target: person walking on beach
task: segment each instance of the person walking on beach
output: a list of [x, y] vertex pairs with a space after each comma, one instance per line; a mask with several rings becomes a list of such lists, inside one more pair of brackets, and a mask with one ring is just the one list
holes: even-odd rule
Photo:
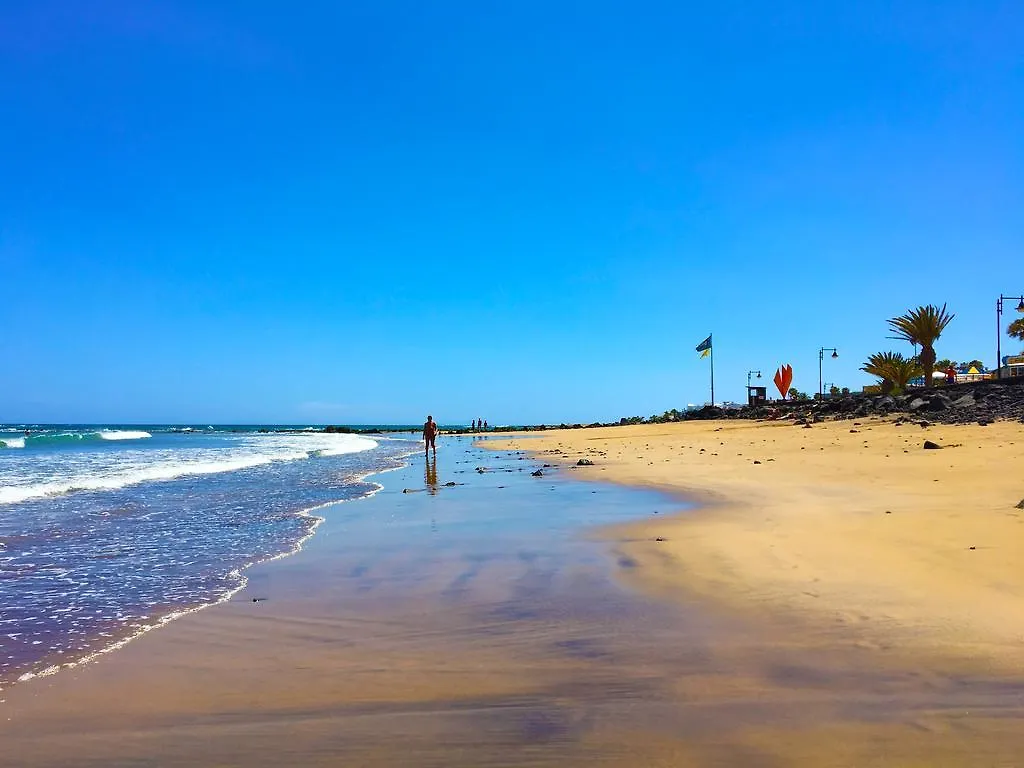
[[428, 415], [427, 420], [424, 425], [423, 430], [423, 438], [425, 442], [425, 455], [432, 447], [436, 457], [436, 437], [439, 431], [436, 422], [433, 422], [432, 415]]

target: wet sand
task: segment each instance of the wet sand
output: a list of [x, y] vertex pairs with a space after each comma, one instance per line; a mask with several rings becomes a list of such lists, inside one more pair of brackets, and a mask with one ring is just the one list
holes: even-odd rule
[[[408, 468], [381, 476], [385, 489], [372, 499], [329, 508], [326, 521], [301, 554], [251, 569], [249, 586], [228, 602], [184, 618], [88, 665], [0, 693], [0, 763], [7, 765], [312, 765], [393, 766], [584, 765], [1012, 765], [1024, 748], [1017, 720], [1023, 713], [1020, 679], [995, 666], [953, 667], [898, 647], [886, 649], [845, 624], [807, 621], [797, 614], [740, 610], [741, 601], [708, 599], [714, 588], [696, 578], [691, 590], [671, 567], [652, 568], [648, 525], [671, 527], [718, 513], [690, 510], [679, 497], [578, 480], [584, 474], [634, 483], [651, 480], [613, 472], [610, 460], [588, 469], [545, 468], [541, 478], [520, 452], [481, 452], [464, 440], [445, 438], [439, 452], [436, 477], [418, 456]], [[542, 438], [573, 441], [601, 437], [590, 430]], [[519, 449], [551, 450], [542, 440], [518, 439]], [[594, 451], [594, 444], [581, 443], [565, 451]]]
[[[1024, 423], [1006, 422], [985, 426], [920, 425], [871, 419], [820, 423], [806, 429], [786, 423], [709, 422], [559, 433], [531, 444], [543, 455], [569, 460], [596, 455], [597, 467], [578, 467], [577, 474], [687, 493], [704, 501], [702, 511], [628, 528], [620, 548], [643, 564], [632, 573], [653, 586], [685, 586], [741, 608], [842, 622], [883, 642], [912, 643], [1024, 670], [1024, 510], [1016, 505], [1024, 500]], [[940, 450], [923, 450], [925, 440], [944, 447]]]

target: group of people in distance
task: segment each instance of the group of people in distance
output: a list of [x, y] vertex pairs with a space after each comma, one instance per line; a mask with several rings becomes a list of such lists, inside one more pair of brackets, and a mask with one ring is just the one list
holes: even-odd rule
[[473, 431], [484, 430], [488, 429], [488, 425], [487, 420], [477, 419], [472, 422], [472, 427]]

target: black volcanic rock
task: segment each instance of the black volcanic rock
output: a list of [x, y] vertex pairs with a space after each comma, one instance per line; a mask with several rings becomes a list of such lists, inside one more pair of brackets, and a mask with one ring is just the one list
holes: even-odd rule
[[[1024, 422], [1024, 377], [999, 381], [990, 380], [939, 386], [932, 389], [912, 388], [908, 394], [884, 395], [858, 393], [828, 397], [823, 400], [777, 401], [736, 408], [720, 408], [713, 405], [660, 418], [627, 417], [603, 426], [713, 419], [737, 419], [789, 421], [798, 427], [824, 420], [862, 419], [869, 417], [892, 417], [899, 423], [918, 422], [926, 415], [929, 421], [939, 424], [986, 424], [999, 420], [1012, 420]], [[509, 427], [524, 431], [545, 429], [544, 426]], [[568, 429], [580, 426], [562, 424], [559, 428]]]

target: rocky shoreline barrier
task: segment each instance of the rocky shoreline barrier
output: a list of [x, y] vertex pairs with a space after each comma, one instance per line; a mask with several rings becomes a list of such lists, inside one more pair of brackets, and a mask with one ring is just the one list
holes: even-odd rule
[[907, 416], [946, 424], [989, 423], [999, 420], [1018, 420], [1024, 422], [1024, 380], [1007, 382], [989, 381], [951, 385], [928, 389], [915, 389], [900, 395], [871, 395], [862, 393], [830, 398], [824, 400], [780, 401], [757, 406], [747, 406], [731, 412], [718, 408], [707, 407], [697, 412], [696, 418], [733, 418], [756, 419], [789, 418], [815, 420], [829, 418], [833, 419], [860, 418], [871, 416]]
[[894, 416], [897, 420], [918, 419], [933, 423], [964, 424], [974, 423], [987, 424], [996, 421], [1017, 420], [1024, 423], [1024, 377], [1001, 381], [986, 381], [917, 389], [898, 395], [856, 393], [819, 400], [771, 401], [761, 405], [736, 408], [722, 408], [714, 406], [647, 419], [633, 418], [607, 423], [540, 425], [499, 428], [510, 431], [542, 431], [550, 429], [592, 428], [644, 423], [667, 423], [681, 421], [719, 419], [756, 420], [773, 420], [790, 419], [800, 422]]

